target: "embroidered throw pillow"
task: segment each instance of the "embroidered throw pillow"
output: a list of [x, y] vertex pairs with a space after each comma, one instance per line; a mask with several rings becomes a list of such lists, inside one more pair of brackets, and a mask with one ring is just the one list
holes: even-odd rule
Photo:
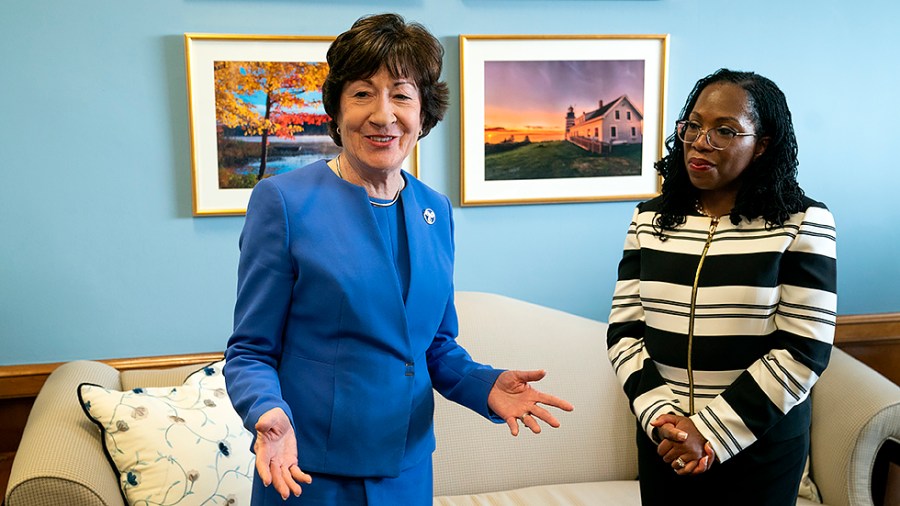
[[190, 375], [183, 385], [172, 387], [137, 388], [124, 392], [105, 389], [97, 385], [83, 384], [79, 386], [79, 399], [86, 414], [100, 429], [104, 450], [119, 479], [121, 490], [126, 501], [130, 506], [169, 505], [187, 506], [205, 504], [234, 505], [249, 504], [256, 459], [250, 450], [252, 435], [244, 428], [227, 395], [222, 368], [224, 360], [209, 365]]

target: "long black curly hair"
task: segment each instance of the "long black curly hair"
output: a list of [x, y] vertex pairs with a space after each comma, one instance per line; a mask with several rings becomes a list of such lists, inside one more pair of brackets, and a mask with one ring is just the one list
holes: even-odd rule
[[[699, 80], [695, 85], [680, 113], [679, 120], [687, 120], [702, 91], [711, 84], [726, 82], [738, 85], [747, 92], [751, 118], [759, 138], [768, 137], [768, 144], [763, 153], [749, 164], [740, 177], [742, 181], [729, 219], [736, 225], [743, 219], [763, 218], [768, 228], [780, 227], [793, 214], [802, 210], [803, 191], [797, 182], [798, 150], [790, 111], [783, 93], [774, 82], [756, 73], [721, 69]], [[666, 140], [667, 155], [653, 165], [663, 178], [660, 206], [654, 220], [654, 227], [660, 236], [685, 223], [687, 215], [693, 212], [699, 193], [689, 179], [684, 158], [684, 144], [673, 132]]]

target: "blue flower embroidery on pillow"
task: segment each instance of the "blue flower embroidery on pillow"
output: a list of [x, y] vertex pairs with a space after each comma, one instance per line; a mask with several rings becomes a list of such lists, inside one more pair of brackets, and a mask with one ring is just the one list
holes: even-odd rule
[[127, 474], [126, 479], [127, 484], [131, 486], [137, 486], [139, 483], [139, 474], [133, 471], [129, 471]]

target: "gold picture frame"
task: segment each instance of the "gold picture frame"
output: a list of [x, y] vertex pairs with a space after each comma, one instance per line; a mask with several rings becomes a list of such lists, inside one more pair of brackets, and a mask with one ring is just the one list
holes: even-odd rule
[[665, 135], [664, 120], [667, 83], [668, 35], [460, 35], [461, 135], [461, 202], [462, 206], [641, 200], [658, 195], [661, 181], [652, 166], [662, 155]]
[[[328, 119], [321, 104], [321, 83], [327, 73], [326, 53], [335, 36], [243, 35], [185, 33], [184, 37], [190, 129], [193, 209], [193, 216], [224, 216], [245, 214], [252, 188], [260, 178], [302, 167], [315, 160], [334, 157], [340, 150], [327, 135], [325, 127]], [[418, 178], [418, 145], [404, 163], [403, 169]]]

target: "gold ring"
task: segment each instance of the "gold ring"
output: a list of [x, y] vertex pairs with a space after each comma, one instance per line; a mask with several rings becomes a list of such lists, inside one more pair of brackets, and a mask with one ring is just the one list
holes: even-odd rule
[[684, 461], [681, 457], [679, 457], [674, 461], [677, 466], [682, 469], [686, 467], [686, 463]]

